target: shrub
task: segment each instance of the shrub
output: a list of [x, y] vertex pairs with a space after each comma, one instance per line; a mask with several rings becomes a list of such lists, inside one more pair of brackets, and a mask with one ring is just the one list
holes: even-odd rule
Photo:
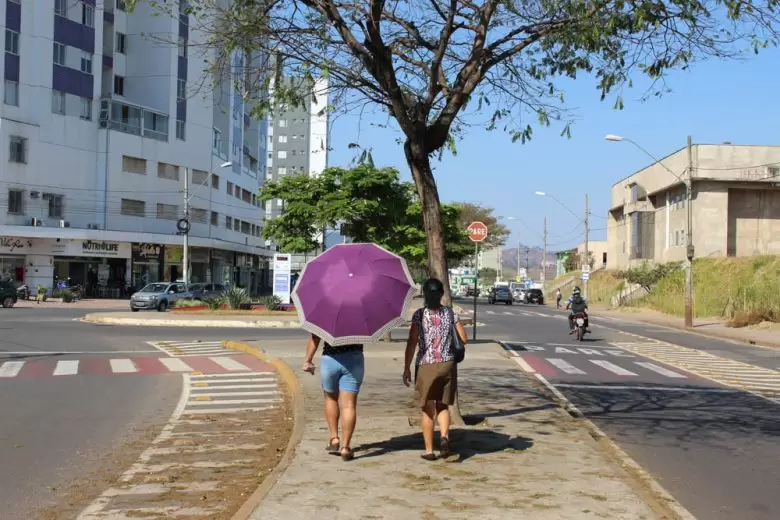
[[203, 303], [199, 301], [195, 300], [180, 300], [176, 301], [174, 306], [178, 308], [186, 308], [199, 307], [203, 305]]
[[67, 289], [61, 289], [63, 290], [59, 290], [59, 296], [57, 297], [61, 298], [64, 303], [70, 303], [76, 300], [76, 296], [75, 295], [71, 290]]
[[250, 303], [251, 300], [245, 288], [234, 286], [230, 286], [224, 290], [221, 297], [221, 301], [227, 305], [232, 310], [236, 310], [240, 309], [242, 305]]
[[265, 296], [262, 301], [264, 305], [266, 310], [271, 311], [276, 311], [281, 307], [282, 303], [281, 299], [275, 295]]
[[219, 298], [203, 298], [202, 303], [206, 305], [210, 311], [214, 311], [219, 309], [221, 302]]

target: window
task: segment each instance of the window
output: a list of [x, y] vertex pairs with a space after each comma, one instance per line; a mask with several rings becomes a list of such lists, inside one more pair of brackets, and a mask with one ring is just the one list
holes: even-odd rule
[[66, 97], [65, 92], [54, 90], [52, 90], [52, 108], [51, 106], [52, 113], [64, 115], [66, 110]]
[[281, 119], [280, 121], [279, 119], [278, 125], [280, 128], [284, 128], [288, 126], [287, 124], [287, 120], [283, 119]]
[[179, 168], [178, 166], [162, 162], [158, 162], [158, 178], [161, 178], [171, 180], [179, 180]]
[[19, 55], [19, 33], [6, 28], [5, 35], [5, 51], [10, 54]]
[[8, 195], [8, 214], [23, 214], [23, 191], [19, 190], [9, 190]]
[[206, 224], [208, 221], [208, 211], [204, 209], [195, 208], [190, 209], [190, 214], [192, 222], [202, 224]]
[[251, 203], [252, 199], [252, 193], [245, 189], [241, 189], [241, 198], [244, 202]]
[[49, 199], [49, 218], [62, 218], [63, 214], [63, 195], [51, 195]]
[[88, 98], [80, 98], [81, 104], [80, 119], [87, 121], [90, 121], [92, 118], [92, 100]]
[[233, 225], [232, 223], [232, 219], [230, 216], [226, 216], [225, 219], [225, 225], [226, 229], [231, 230], [232, 230]]
[[186, 40], [183, 36], [179, 36], [178, 41], [178, 53], [179, 57], [186, 58], [187, 56], [187, 42]]
[[241, 221], [240, 229], [243, 234], [248, 235], [250, 232], [250, 226], [249, 222]]
[[185, 121], [181, 120], [176, 120], [176, 138], [180, 140], [185, 140], [185, 130], [186, 126]]
[[287, 157], [287, 152], [283, 150], [279, 150], [277, 153], [277, 154], [278, 159], [286, 159]]
[[213, 150], [217, 152], [221, 152], [222, 142], [222, 132], [214, 127], [213, 132]]
[[138, 200], [126, 199], [122, 198], [121, 201], [121, 215], [140, 217], [145, 217], [145, 202]]
[[218, 175], [212, 174], [211, 178], [212, 180], [211, 184], [213, 189], [219, 189], [220, 181], [220, 179]]
[[287, 174], [286, 167], [278, 167], [277, 170], [278, 175], [280, 176], [285, 175]]
[[251, 203], [253, 206], [256, 206], [257, 203], [256, 196], [255, 194], [252, 194], [252, 198]]
[[211, 214], [211, 222], [210, 222], [212, 226], [218, 226], [219, 214], [216, 212], [212, 211]]
[[124, 78], [123, 76], [115, 75], [114, 80], [114, 93], [118, 95], [123, 96], [124, 94]]
[[125, 1], [123, 0], [116, 0], [116, 8], [122, 11], [124, 11], [126, 10]]
[[55, 0], [55, 14], [62, 17], [67, 17], [67, 6], [68, 0]]
[[198, 186], [205, 184], [208, 180], [208, 172], [202, 170], [196, 169], [192, 169], [191, 181], [193, 185]]
[[177, 100], [181, 101], [185, 99], [186, 97], [186, 80], [184, 79], [178, 79], [177, 82]]
[[296, 155], [297, 157], [297, 151], [295, 150], [291, 150], [291, 156], [295, 157]]
[[279, 135], [278, 138], [279, 143], [287, 143], [287, 135]]
[[256, 235], [256, 228], [255, 224], [251, 224], [251, 235], [254, 236]]
[[82, 24], [89, 27], [94, 27], [94, 7], [85, 3], [82, 3]]
[[178, 220], [179, 214], [178, 206], [176, 205], [157, 203], [157, 207], [156, 209], [157, 213], [156, 218], [158, 219], [173, 220]]
[[241, 193], [242, 189], [237, 185], [235, 187], [234, 193], [234, 197], [240, 199], [241, 199]]
[[232, 182], [228, 181], [226, 187], [226, 193], [229, 195], [233, 195], [233, 188], [234, 186]]
[[116, 35], [116, 52], [121, 54], [125, 54], [126, 50], [126, 34], [117, 32]]
[[17, 163], [26, 163], [26, 157], [27, 139], [19, 136], [10, 136], [9, 157], [9, 161]]
[[122, 156], [122, 167], [124, 172], [134, 173], [139, 174], [146, 175], [146, 160], [144, 159], [128, 156]]
[[5, 80], [4, 93], [4, 104], [12, 106], [19, 106], [19, 88], [18, 82], [9, 80]]
[[65, 66], [66, 62], [66, 46], [60, 43], [54, 42], [53, 47], [53, 62], [58, 65]]
[[92, 74], [92, 59], [91, 55], [86, 55], [81, 57], [81, 65], [80, 67], [82, 72], [88, 74]]
[[241, 231], [240, 230], [240, 225], [241, 221], [237, 219], [234, 219], [233, 222], [233, 230], [237, 232]]

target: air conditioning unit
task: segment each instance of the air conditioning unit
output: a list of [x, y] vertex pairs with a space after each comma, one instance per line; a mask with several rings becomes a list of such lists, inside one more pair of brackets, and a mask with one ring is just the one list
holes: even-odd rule
[[59, 223], [59, 227], [62, 228], [69, 228], [70, 226], [70, 222], [64, 220], [60, 220]]
[[32, 199], [36, 199], [40, 198], [40, 192], [36, 191], [31, 191], [30, 194], [30, 198]]

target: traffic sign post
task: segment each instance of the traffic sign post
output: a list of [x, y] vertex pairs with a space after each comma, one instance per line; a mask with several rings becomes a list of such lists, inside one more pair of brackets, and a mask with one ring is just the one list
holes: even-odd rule
[[473, 306], [473, 326], [472, 341], [476, 341], [477, 315], [477, 302], [479, 263], [479, 244], [487, 238], [488, 234], [488, 228], [483, 222], [475, 221], [470, 224], [467, 228], [467, 230], [469, 237], [475, 244], [475, 257], [474, 264], [477, 274], [475, 277], [474, 285]]

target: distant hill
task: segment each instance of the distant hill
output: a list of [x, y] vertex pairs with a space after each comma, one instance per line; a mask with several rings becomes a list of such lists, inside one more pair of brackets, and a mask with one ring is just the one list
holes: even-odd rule
[[[504, 248], [502, 252], [502, 268], [515, 271], [517, 267], [517, 247], [513, 248]], [[542, 263], [543, 249], [538, 247], [529, 247], [527, 257], [528, 259], [527, 264], [529, 269], [540, 267]], [[526, 247], [521, 245], [520, 252], [520, 268], [526, 267]], [[548, 265], [555, 262], [555, 253], [547, 251], [547, 259]]]

